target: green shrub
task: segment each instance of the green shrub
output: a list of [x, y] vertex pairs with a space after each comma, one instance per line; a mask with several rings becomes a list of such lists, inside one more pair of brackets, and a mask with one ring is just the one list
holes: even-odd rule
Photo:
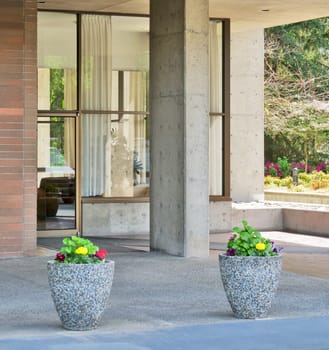
[[269, 175], [264, 178], [264, 186], [274, 185], [280, 187], [284, 187], [288, 188], [291, 192], [302, 192], [308, 189], [315, 191], [321, 189], [322, 191], [326, 188], [329, 192], [329, 174], [322, 171], [315, 171], [308, 173], [302, 172], [298, 174], [298, 184], [297, 186], [293, 184], [293, 178], [290, 176], [281, 179], [278, 177], [272, 177]]
[[316, 190], [325, 188], [329, 186], [329, 176], [323, 172], [321, 171], [319, 172], [315, 172], [311, 174], [311, 181], [310, 183], [313, 190]]
[[274, 184], [278, 186], [280, 186], [281, 182], [280, 178], [273, 178], [273, 184]]
[[298, 174], [298, 180], [301, 180], [307, 183], [310, 183], [311, 181], [311, 175], [307, 173], [303, 172], [302, 172]]
[[293, 182], [293, 178], [291, 176], [287, 176], [289, 177], [286, 177], [282, 179], [281, 178], [280, 185], [284, 187], [289, 187]]
[[265, 185], [269, 185], [273, 184], [273, 177], [269, 175], [264, 178], [264, 183]]
[[281, 175], [283, 178], [286, 177], [290, 175], [290, 165], [288, 161], [287, 157], [283, 156], [285, 157], [278, 157], [277, 162], [281, 170]]
[[298, 186], [292, 185], [290, 188], [291, 191], [294, 192], [304, 192], [305, 189], [303, 185], [296, 185]]

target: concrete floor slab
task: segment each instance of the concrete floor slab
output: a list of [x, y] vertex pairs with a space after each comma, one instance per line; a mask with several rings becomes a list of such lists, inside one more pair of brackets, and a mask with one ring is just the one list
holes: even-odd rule
[[[116, 265], [111, 297], [111, 303], [105, 313], [98, 329], [86, 332], [78, 332], [67, 331], [62, 328], [54, 307], [48, 287], [46, 265], [49, 256], [0, 260], [0, 350], [47, 349], [99, 349], [107, 344], [114, 349], [218, 349], [219, 344], [225, 344], [226, 349], [238, 349], [236, 339], [240, 339], [244, 349], [274, 349], [271, 338], [276, 344], [275, 349], [328, 349], [329, 299], [329, 278], [306, 275], [305, 263], [299, 266], [292, 264], [294, 257], [306, 257], [317, 262], [319, 271], [328, 271], [328, 265], [324, 265], [328, 252], [321, 240], [320, 247], [289, 242], [288, 236], [284, 237], [286, 249], [285, 255], [287, 263], [282, 274], [279, 288], [267, 320], [243, 321], [234, 318], [223, 289], [218, 268], [218, 254], [225, 245], [227, 235], [211, 236], [212, 247], [209, 258], [180, 258], [153, 252], [133, 250], [134, 246], [141, 247], [145, 246], [127, 237], [123, 244], [132, 248], [120, 253], [118, 244], [111, 256]], [[115, 241], [103, 240], [105, 247], [111, 251], [111, 245]], [[294, 337], [299, 341], [298, 346], [289, 347]], [[259, 346], [266, 341], [266, 347]]]

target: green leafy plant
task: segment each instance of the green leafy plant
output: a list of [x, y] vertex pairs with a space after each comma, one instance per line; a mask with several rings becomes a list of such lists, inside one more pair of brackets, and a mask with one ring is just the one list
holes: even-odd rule
[[100, 250], [98, 246], [95, 245], [88, 239], [76, 236], [71, 236], [63, 239], [63, 243], [64, 245], [56, 255], [55, 262], [58, 263], [84, 264], [103, 263], [108, 252], [104, 249]]
[[242, 222], [243, 228], [235, 227], [233, 229], [233, 233], [230, 237], [227, 246], [226, 256], [274, 256], [279, 254], [282, 250], [282, 248], [276, 248], [274, 242], [269, 239], [262, 237], [261, 233], [253, 228], [251, 225], [250, 227], [245, 219]]
[[282, 177], [286, 177], [290, 175], [290, 165], [288, 160], [287, 157], [283, 156], [285, 157], [278, 157], [277, 162], [281, 170], [282, 176]]

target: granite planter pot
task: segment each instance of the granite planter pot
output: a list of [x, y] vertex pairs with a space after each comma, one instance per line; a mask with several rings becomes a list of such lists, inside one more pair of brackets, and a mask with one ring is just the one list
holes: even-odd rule
[[227, 298], [230, 304], [235, 317], [239, 318], [248, 319], [262, 318], [267, 317], [269, 311], [271, 307], [272, 300], [278, 287], [281, 271], [281, 262], [282, 258], [280, 255], [263, 257], [255, 256], [228, 256], [224, 255], [219, 255], [219, 263], [222, 281]]
[[58, 314], [64, 328], [71, 330], [87, 330], [96, 328], [104, 311], [108, 305], [111, 289], [114, 272], [114, 261], [109, 260], [104, 263], [86, 264], [76, 264], [56, 263], [50, 260], [47, 265], [48, 273], [48, 280], [53, 300]]

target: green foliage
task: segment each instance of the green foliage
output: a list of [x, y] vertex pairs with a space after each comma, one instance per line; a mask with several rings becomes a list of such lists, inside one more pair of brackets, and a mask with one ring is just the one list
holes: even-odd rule
[[[50, 71], [50, 109], [54, 111], [63, 110], [64, 108], [64, 69], [60, 68], [51, 68]], [[63, 118], [57, 117], [51, 117], [50, 131], [50, 135], [51, 139], [50, 146], [56, 148], [62, 154], [64, 154], [64, 147], [63, 143], [64, 137], [64, 123]]]
[[270, 174], [272, 177], [276, 177], [277, 175], [277, 170], [272, 166], [270, 166], [269, 169]]
[[98, 255], [99, 250], [98, 246], [94, 245], [89, 239], [82, 238], [77, 236], [70, 236], [72, 237], [67, 237], [62, 240], [64, 245], [56, 256], [55, 262], [60, 263], [83, 264], [98, 263], [102, 263], [105, 256], [101, 258]]
[[277, 162], [281, 170], [283, 178], [289, 175], [290, 173], [290, 165], [288, 161], [287, 157], [284, 156], [283, 158], [279, 157], [278, 158]]
[[329, 149], [328, 142], [329, 124], [328, 111], [325, 106], [329, 87], [328, 69], [329, 65], [329, 17], [314, 20], [266, 29], [265, 34], [265, 150], [266, 160], [273, 162], [281, 154], [285, 154], [291, 161], [315, 164], [321, 161], [328, 161]]
[[253, 227], [249, 226], [246, 220], [242, 221], [243, 228], [235, 227], [233, 229], [233, 235], [229, 240], [227, 246], [227, 255], [232, 256], [271, 256], [278, 255], [278, 251], [275, 247], [273, 242], [261, 236], [260, 232], [255, 230]]
[[313, 190], [323, 189], [324, 188], [328, 188], [329, 186], [329, 175], [324, 173], [320, 171], [312, 174], [310, 184]]
[[298, 174], [298, 180], [305, 183], [310, 183], [311, 180], [311, 176], [308, 174], [304, 172], [302, 172]]
[[[55, 162], [51, 165], [64, 165], [65, 162], [63, 154], [64, 154], [64, 118], [62, 117], [51, 117], [50, 120], [51, 120], [50, 127], [50, 152], [51, 160], [55, 158]], [[58, 152], [55, 155], [54, 152]]]
[[266, 177], [265, 175], [264, 181], [264, 185], [269, 185], [273, 184], [273, 177], [271, 175], [267, 175]]
[[298, 173], [298, 186], [293, 185], [293, 181], [291, 176], [284, 178], [280, 179], [276, 177], [272, 177], [269, 175], [264, 178], [265, 189], [269, 189], [275, 186], [280, 188], [281, 187], [288, 188], [289, 191], [295, 192], [316, 191], [320, 190], [325, 191], [329, 191], [329, 174], [321, 171], [315, 171], [308, 173], [302, 172]]
[[288, 176], [280, 180], [280, 185], [284, 187], [290, 187], [293, 183], [293, 178], [290, 176]]
[[292, 192], [303, 192], [304, 190], [304, 189], [303, 185], [299, 185], [295, 186], [291, 186], [290, 189]]
[[265, 30], [265, 63], [266, 67], [265, 74], [266, 80], [272, 83], [268, 89], [272, 92], [272, 96], [288, 98], [288, 101], [311, 99], [315, 96], [320, 100], [325, 97], [329, 87], [329, 80], [327, 76], [329, 41], [329, 18], [319, 19], [270, 28]]
[[276, 184], [274, 185], [280, 186], [281, 184], [281, 179], [276, 177], [273, 179], [273, 184]]
[[52, 68], [54, 69], [50, 69], [50, 106], [51, 110], [61, 110], [63, 109], [64, 97], [64, 69], [56, 69]]

